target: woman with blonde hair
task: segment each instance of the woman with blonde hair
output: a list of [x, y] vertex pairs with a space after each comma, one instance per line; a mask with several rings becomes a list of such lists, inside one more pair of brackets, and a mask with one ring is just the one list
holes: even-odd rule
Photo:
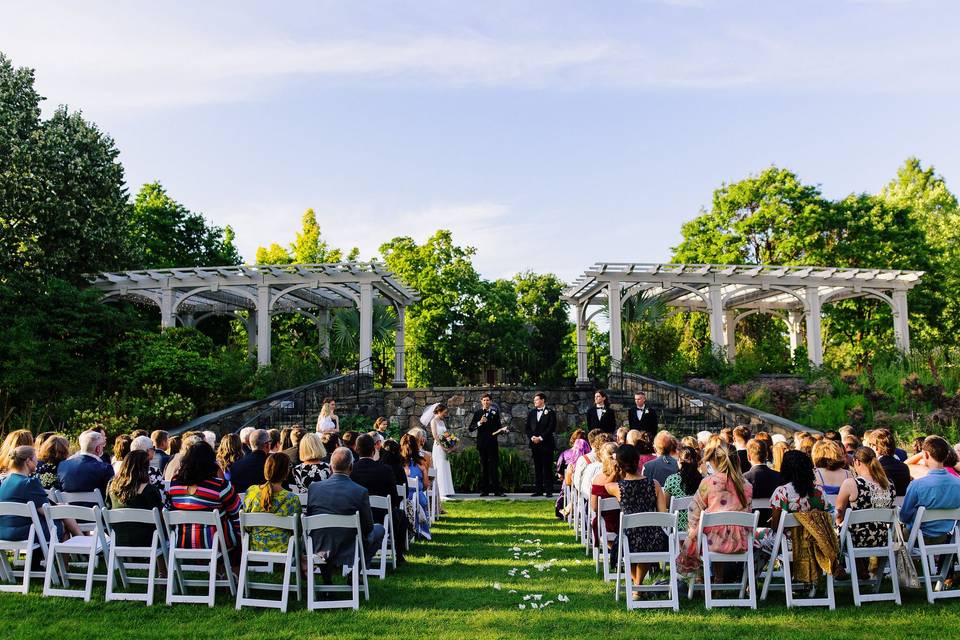
[[317, 424], [316, 429], [316, 433], [336, 432], [340, 431], [339, 417], [335, 413], [335, 401], [331, 398], [327, 398], [323, 402]]
[[320, 436], [314, 433], [307, 433], [301, 439], [299, 445], [300, 458], [302, 462], [294, 467], [293, 476], [297, 491], [301, 493], [306, 492], [310, 484], [327, 479], [331, 474], [329, 463], [323, 460], [328, 456]]
[[31, 430], [22, 429], [9, 432], [4, 439], [3, 443], [0, 447], [0, 478], [12, 469], [11, 456], [15, 448], [22, 446], [34, 447], [34, 438]]
[[[703, 461], [713, 472], [703, 479], [690, 505], [688, 515], [688, 539], [678, 558], [678, 568], [682, 573], [694, 573], [700, 568], [701, 560], [697, 537], [702, 513], [738, 511], [749, 513], [752, 508], [752, 486], [743, 478], [740, 467], [739, 457], [730, 455], [727, 446], [719, 439], [711, 439], [703, 452]], [[745, 527], [732, 525], [708, 526], [704, 531], [710, 551], [722, 553], [744, 553], [752, 543], [752, 537]]]
[[771, 466], [773, 470], [779, 472], [781, 469], [783, 459], [786, 452], [791, 450], [789, 446], [786, 442], [776, 442], [772, 447], [772, 462]]
[[853, 474], [846, 468], [848, 463], [846, 454], [841, 445], [831, 440], [823, 439], [815, 443], [812, 449], [811, 456], [815, 471], [816, 483], [826, 495], [838, 495], [841, 486], [845, 480], [853, 478]]
[[[601, 499], [613, 497], [606, 489], [607, 484], [616, 482], [620, 479], [617, 472], [616, 455], [618, 445], [612, 442], [607, 442], [598, 449], [598, 456], [601, 466], [600, 472], [594, 476], [591, 487], [590, 506], [594, 515], [591, 524], [595, 543], [600, 545], [598, 519], [600, 510], [599, 505]], [[608, 532], [615, 532], [619, 530], [620, 510], [607, 512], [603, 514], [605, 526]]]

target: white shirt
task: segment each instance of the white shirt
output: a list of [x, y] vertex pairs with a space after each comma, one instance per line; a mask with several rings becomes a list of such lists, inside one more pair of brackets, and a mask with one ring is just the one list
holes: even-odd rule
[[573, 486], [580, 487], [580, 481], [587, 465], [596, 461], [596, 452], [591, 451], [577, 459], [572, 477], [572, 482]]
[[602, 463], [598, 461], [593, 461], [584, 468], [579, 486], [582, 495], [587, 496], [591, 495], [593, 480], [602, 470]]
[[598, 407], [596, 408], [597, 416], [598, 418], [602, 418], [603, 415], [605, 411], [606, 410], [602, 407]]

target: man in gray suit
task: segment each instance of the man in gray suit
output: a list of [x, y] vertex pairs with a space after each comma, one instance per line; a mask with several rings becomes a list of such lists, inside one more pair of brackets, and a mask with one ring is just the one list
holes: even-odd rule
[[[385, 531], [383, 525], [374, 523], [370, 506], [368, 490], [351, 480], [353, 454], [347, 447], [339, 447], [332, 453], [330, 462], [332, 474], [327, 480], [312, 483], [308, 490], [307, 515], [327, 514], [348, 515], [359, 513], [364, 555], [368, 567], [374, 554], [381, 544]], [[325, 552], [328, 560], [321, 568], [324, 579], [328, 584], [332, 581], [332, 567], [352, 565], [354, 556], [355, 533], [348, 529], [324, 529], [312, 532], [314, 552]]]
[[675, 457], [677, 450], [677, 441], [667, 430], [661, 430], [654, 439], [654, 448], [658, 457], [646, 463], [643, 467], [642, 475], [646, 478], [655, 479], [662, 487], [667, 477], [678, 472], [678, 464]]

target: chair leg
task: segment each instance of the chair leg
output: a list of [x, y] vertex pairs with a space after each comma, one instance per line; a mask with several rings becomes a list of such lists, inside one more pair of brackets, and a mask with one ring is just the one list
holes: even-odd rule
[[930, 566], [930, 562], [925, 549], [922, 549], [921, 559], [921, 563], [924, 576], [924, 582], [927, 594], [928, 602], [932, 604], [935, 600], [932, 582], [931, 583]]
[[703, 554], [704, 591], [705, 595], [705, 606], [708, 610], [712, 608], [712, 569], [709, 550], [707, 549]]
[[851, 579], [851, 586], [853, 594], [853, 598], [855, 606], [860, 607], [862, 604], [859, 581], [858, 569], [856, 559], [852, 548], [848, 548], [848, 555], [849, 571]]
[[217, 559], [216, 552], [214, 551], [208, 566], [209, 567], [208, 590], [208, 598], [207, 596], [208, 607], [212, 608], [215, 604], [216, 584], [217, 578], [216, 574], [217, 568]]

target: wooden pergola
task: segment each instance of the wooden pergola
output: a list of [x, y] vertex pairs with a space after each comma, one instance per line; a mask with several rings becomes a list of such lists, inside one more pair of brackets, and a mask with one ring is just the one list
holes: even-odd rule
[[[371, 372], [373, 305], [377, 304], [393, 306], [397, 313], [395, 386], [405, 386], [404, 342], [405, 308], [418, 300], [417, 294], [403, 284], [390, 272], [377, 263], [345, 263], [238, 266], [160, 269], [103, 273], [90, 277], [91, 285], [104, 293], [105, 300], [118, 299], [154, 304], [160, 309], [161, 327], [195, 326], [207, 318], [219, 315], [233, 316], [243, 320], [247, 328], [249, 350], [256, 353], [259, 365], [268, 365], [271, 360], [271, 316], [283, 313], [297, 313], [316, 322], [325, 351], [329, 349], [328, 329], [331, 309], [356, 307], [360, 313], [359, 365], [362, 372]], [[245, 317], [238, 312], [248, 312]]]
[[565, 291], [565, 299], [576, 309], [578, 382], [587, 383], [587, 327], [591, 319], [605, 307], [609, 309], [610, 354], [614, 370], [620, 370], [622, 357], [621, 313], [624, 303], [637, 294], [659, 298], [675, 310], [709, 313], [711, 340], [715, 348], [723, 350], [731, 361], [736, 356], [735, 329], [740, 319], [761, 312], [782, 318], [788, 327], [792, 353], [800, 343], [802, 326], [805, 322], [808, 358], [816, 365], [822, 364], [821, 310], [824, 304], [857, 297], [872, 297], [887, 303], [892, 309], [896, 347], [906, 354], [910, 347], [908, 320], [907, 293], [919, 282], [924, 272], [914, 271], [803, 266], [597, 263]]

